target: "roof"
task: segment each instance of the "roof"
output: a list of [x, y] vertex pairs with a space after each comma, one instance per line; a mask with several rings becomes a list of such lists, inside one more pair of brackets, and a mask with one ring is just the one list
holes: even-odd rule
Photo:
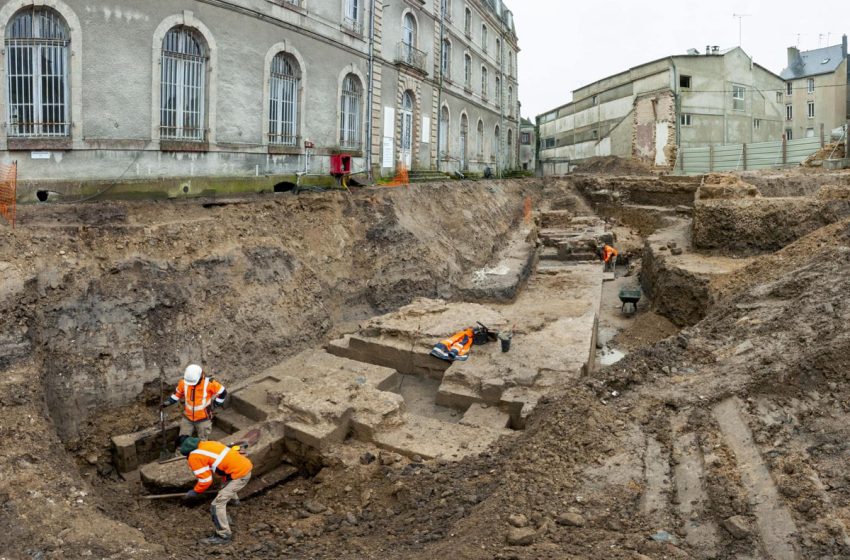
[[781, 76], [784, 80], [789, 80], [803, 78], [816, 75], [834, 72], [843, 61], [844, 57], [843, 50], [843, 46], [840, 44], [813, 50], [800, 52], [797, 61], [782, 71]]

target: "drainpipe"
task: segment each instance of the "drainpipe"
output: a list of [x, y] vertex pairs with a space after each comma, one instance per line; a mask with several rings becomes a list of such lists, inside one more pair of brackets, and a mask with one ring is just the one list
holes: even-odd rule
[[442, 111], [443, 89], [443, 81], [444, 77], [443, 66], [445, 62], [443, 58], [443, 51], [445, 36], [445, 16], [443, 4], [435, 1], [435, 5], [440, 5], [440, 18], [439, 59], [439, 72], [440, 78], [438, 84], [438, 112], [436, 116], [438, 133], [437, 138], [437, 170], [442, 172], [441, 157], [441, 149], [444, 149], [441, 145], [442, 135]]
[[375, 27], [375, 12], [376, 0], [371, 0], [370, 9], [369, 36], [368, 74], [367, 111], [368, 116], [367, 129], [367, 139], [368, 145], [366, 155], [366, 160], [368, 177], [369, 183], [374, 182], [372, 166], [373, 128], [373, 106], [374, 84], [374, 49]]

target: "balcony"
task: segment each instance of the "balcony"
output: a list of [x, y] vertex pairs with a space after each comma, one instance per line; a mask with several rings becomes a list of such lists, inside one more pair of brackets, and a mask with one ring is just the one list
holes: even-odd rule
[[426, 66], [426, 60], [427, 56], [425, 52], [421, 51], [406, 43], [400, 42], [397, 46], [396, 58], [395, 63], [407, 66], [424, 74], [427, 75]]
[[346, 16], [343, 17], [342, 26], [343, 30], [354, 34], [359, 36], [363, 36], [363, 23], [359, 20], [350, 18]]
[[299, 10], [304, 10], [304, 0], [277, 0], [276, 3], [281, 5], [285, 7], [292, 8]]

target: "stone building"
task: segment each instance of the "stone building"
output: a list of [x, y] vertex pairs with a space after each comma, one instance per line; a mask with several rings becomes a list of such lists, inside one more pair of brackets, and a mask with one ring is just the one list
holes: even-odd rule
[[518, 128], [517, 41], [511, 12], [498, 0], [160, 0], [141, 2], [107, 2], [95, 0], [6, 0], [0, 7], [0, 44], [4, 45], [4, 63], [0, 65], [0, 112], [5, 120], [0, 132], [0, 162], [18, 161], [23, 198], [44, 187], [67, 193], [100, 189], [104, 183], [118, 191], [167, 190], [169, 195], [195, 194], [206, 191], [257, 190], [278, 184], [326, 178], [334, 154], [351, 154], [353, 171], [392, 176], [402, 162], [407, 168], [448, 171], [511, 167]]
[[847, 61], [847, 38], [845, 34], [841, 44], [802, 52], [795, 47], [788, 47], [788, 66], [782, 71], [781, 76], [786, 81], [784, 98], [785, 108], [785, 132], [788, 139], [820, 136], [822, 131], [827, 140], [832, 129], [843, 126], [850, 117], [850, 100], [848, 96], [848, 81], [850, 81], [850, 68]]
[[644, 64], [573, 91], [573, 101], [538, 117], [540, 140], [540, 162], [546, 174], [566, 173], [571, 162], [598, 156], [612, 155], [638, 159], [656, 167], [669, 169], [675, 165], [679, 147], [690, 147], [757, 142], [780, 139], [783, 132], [783, 99], [784, 83], [781, 78], [755, 63], [740, 47], [721, 52], [717, 47], [707, 47], [705, 55], [693, 49], [686, 55], [668, 57]]

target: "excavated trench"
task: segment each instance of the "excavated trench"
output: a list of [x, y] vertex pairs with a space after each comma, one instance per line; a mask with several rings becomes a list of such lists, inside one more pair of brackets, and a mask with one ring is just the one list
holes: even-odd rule
[[[1, 438], [17, 442], [0, 459], [0, 522], [13, 529], [0, 537], [0, 550], [22, 550], [21, 557], [202, 557], [186, 550], [208, 523], [207, 512], [167, 502], [141, 503], [142, 488], [180, 488], [192, 480], [183, 472], [139, 472], [161, 452], [156, 405], [189, 361], [201, 361], [232, 390], [231, 405], [216, 419], [216, 436], [226, 439], [256, 428], [264, 433], [256, 463], [266, 466], [266, 485], [237, 517], [241, 543], [235, 557], [394, 557], [396, 538], [409, 558], [443, 556], [543, 558], [552, 551], [584, 558], [676, 554], [770, 557], [841, 557], [847, 532], [838, 525], [847, 501], [835, 460], [841, 420], [817, 409], [819, 401], [839, 410], [840, 355], [792, 365], [800, 372], [781, 397], [763, 391], [749, 400], [753, 371], [764, 381], [786, 360], [770, 355], [773, 342], [764, 325], [796, 327], [810, 341], [808, 312], [822, 304], [803, 299], [794, 312], [793, 294], [827, 285], [805, 272], [762, 291], [719, 309], [719, 299], [744, 290], [748, 260], [694, 249], [688, 222], [700, 209], [691, 180], [583, 179], [575, 189], [569, 181], [460, 183], [337, 194], [280, 195], [205, 203], [126, 203], [21, 209], [20, 227], [2, 249]], [[448, 367], [427, 355], [435, 341], [479, 319], [496, 329], [513, 329], [512, 351], [503, 354], [496, 343], [474, 348], [469, 362]], [[592, 252], [598, 241], [615, 236], [631, 259], [614, 278], [604, 278]], [[621, 314], [617, 291], [641, 282], [645, 295], [633, 317]], [[531, 547], [511, 544], [519, 528], [503, 516], [525, 512]], [[846, 310], [830, 287], [824, 314], [833, 324]], [[677, 543], [647, 540], [650, 530], [669, 529]], [[786, 448], [797, 425], [810, 439]], [[314, 477], [271, 488], [297, 471]], [[790, 391], [814, 385], [820, 394], [801, 398]], [[525, 222], [529, 196], [538, 218], [534, 225]], [[792, 496], [795, 479], [816, 481]], [[831, 331], [819, 322], [812, 327], [824, 337]], [[795, 542], [798, 529], [811, 536]]]

